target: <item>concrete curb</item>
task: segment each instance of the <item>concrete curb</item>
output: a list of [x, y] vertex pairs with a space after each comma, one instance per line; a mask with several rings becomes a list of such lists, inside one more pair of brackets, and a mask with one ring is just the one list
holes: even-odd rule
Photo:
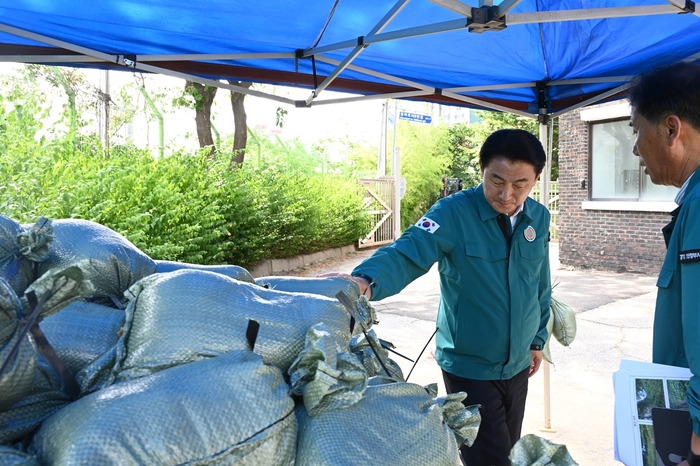
[[263, 260], [254, 265], [250, 271], [251, 275], [255, 278], [279, 274], [288, 271], [310, 266], [326, 260], [343, 257], [349, 254], [357, 251], [356, 245], [350, 245], [309, 254], [302, 255], [281, 259]]

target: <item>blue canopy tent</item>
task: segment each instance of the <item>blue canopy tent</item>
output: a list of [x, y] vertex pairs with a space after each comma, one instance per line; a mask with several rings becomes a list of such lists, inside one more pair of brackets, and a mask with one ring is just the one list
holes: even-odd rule
[[[366, 98], [404, 98], [505, 111], [546, 120], [580, 106], [620, 96], [633, 74], [663, 64], [700, 58], [700, 14], [691, 0], [504, 0], [493, 6], [489, 0], [471, 6], [456, 0], [270, 0], [253, 3], [236, 0], [210, 0], [202, 2], [175, 0], [69, 0], [52, 3], [44, 0], [13, 0], [0, 7], [0, 61], [128, 69], [177, 76], [302, 107]], [[223, 83], [220, 79], [302, 86], [310, 89], [308, 98], [297, 101]], [[350, 92], [365, 96], [342, 99], [323, 99], [324, 89]]]
[[[237, 0], [210, 0], [199, 2], [176, 0], [69, 0], [54, 2], [43, 0], [13, 0], [0, 7], [0, 61], [128, 69], [170, 75], [303, 107], [374, 98], [414, 99], [515, 113], [540, 120], [540, 138], [547, 146], [549, 118], [589, 104], [621, 97], [635, 74], [663, 64], [700, 60], [700, 11], [691, 0], [505, 0], [470, 0], [480, 4], [472, 6], [457, 0], [265, 0], [254, 3]], [[298, 101], [234, 85], [221, 80], [249, 81], [309, 87], [309, 97]], [[325, 89], [351, 92], [362, 96], [336, 99], [323, 99]], [[547, 200], [549, 176], [542, 177], [542, 197]]]

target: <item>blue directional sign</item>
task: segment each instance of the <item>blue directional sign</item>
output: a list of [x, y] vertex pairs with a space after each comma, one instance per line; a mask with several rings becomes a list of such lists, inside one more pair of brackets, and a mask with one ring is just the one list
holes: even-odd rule
[[399, 114], [399, 119], [407, 120], [414, 122], [426, 123], [430, 124], [432, 121], [432, 117], [429, 115], [414, 113], [410, 112], [400, 111]]

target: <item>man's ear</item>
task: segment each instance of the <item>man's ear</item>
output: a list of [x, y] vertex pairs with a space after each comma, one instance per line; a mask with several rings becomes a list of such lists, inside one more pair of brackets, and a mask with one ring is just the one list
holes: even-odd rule
[[680, 118], [676, 115], [673, 114], [668, 116], [664, 120], [665, 128], [667, 139], [667, 144], [671, 146], [678, 142], [683, 124]]

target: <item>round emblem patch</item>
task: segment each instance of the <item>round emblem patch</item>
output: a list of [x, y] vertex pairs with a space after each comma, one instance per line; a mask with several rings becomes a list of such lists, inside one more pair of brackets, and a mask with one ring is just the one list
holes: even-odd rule
[[536, 237], [536, 233], [535, 229], [531, 226], [528, 226], [524, 231], [524, 236], [527, 241], [530, 242], [534, 241]]

